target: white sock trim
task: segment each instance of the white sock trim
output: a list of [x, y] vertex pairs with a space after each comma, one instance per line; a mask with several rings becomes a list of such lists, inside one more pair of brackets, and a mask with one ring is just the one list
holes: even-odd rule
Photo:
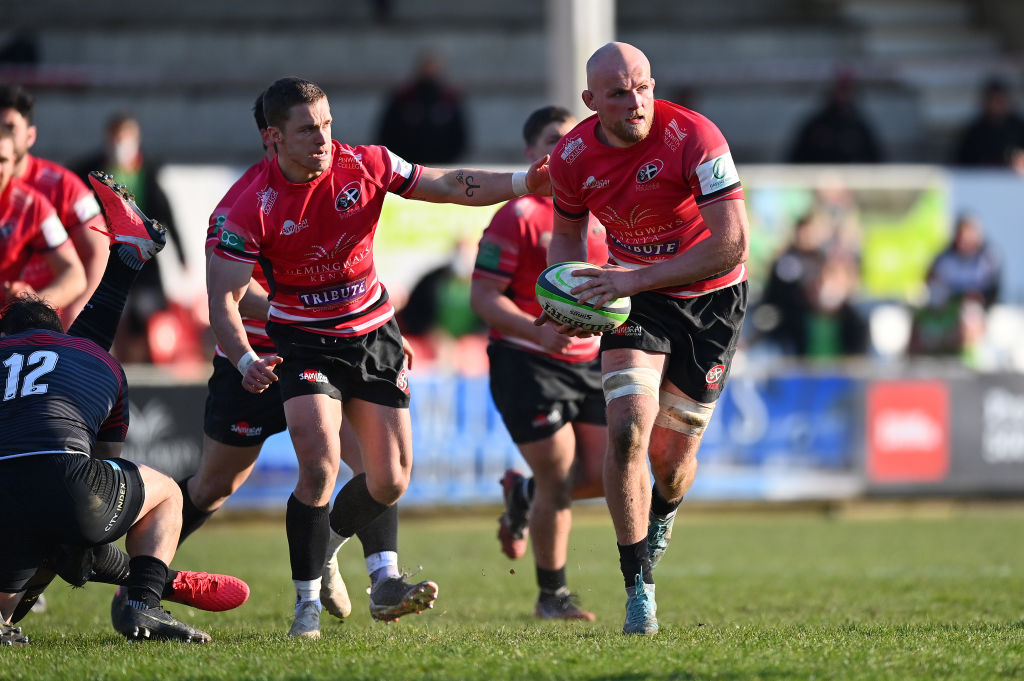
[[299, 601], [319, 600], [322, 578], [318, 577], [311, 580], [299, 580], [293, 579], [293, 581]]
[[384, 569], [386, 577], [399, 577], [397, 552], [393, 551], [385, 551], [371, 554], [365, 558], [368, 573], [371, 577], [378, 571]]

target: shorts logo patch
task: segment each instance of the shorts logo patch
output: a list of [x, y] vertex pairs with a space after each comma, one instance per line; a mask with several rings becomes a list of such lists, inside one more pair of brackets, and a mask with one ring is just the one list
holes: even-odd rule
[[399, 373], [396, 379], [396, 386], [406, 394], [409, 394], [410, 392], [408, 381], [408, 371], [404, 366]]
[[317, 370], [309, 369], [307, 370], [303, 370], [299, 375], [299, 380], [314, 383], [328, 383], [327, 377], [321, 372]]
[[253, 426], [243, 421], [231, 425], [230, 430], [235, 433], [248, 437], [256, 437], [260, 435], [262, 431], [262, 426]]
[[533, 418], [530, 425], [534, 428], [541, 428], [552, 425], [559, 422], [561, 420], [562, 416], [559, 410], [556, 408], [545, 414], [540, 414]]
[[706, 383], [706, 389], [717, 389], [719, 386], [719, 382], [725, 374], [725, 365], [716, 365], [707, 372], [705, 377]]
[[606, 333], [612, 335], [638, 338], [642, 336], [643, 330], [641, 326], [632, 322], [628, 322]]
[[119, 489], [118, 496], [114, 512], [104, 529], [104, 532], [109, 532], [113, 527], [123, 511], [126, 494], [126, 484], [122, 480], [119, 485]]

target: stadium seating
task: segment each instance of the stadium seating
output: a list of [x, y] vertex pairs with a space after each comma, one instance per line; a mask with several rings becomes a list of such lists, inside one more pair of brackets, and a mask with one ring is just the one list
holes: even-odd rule
[[[18, 29], [35, 36], [42, 59], [37, 69], [0, 67], [0, 80], [22, 80], [39, 94], [40, 154], [64, 160], [93, 148], [105, 119], [113, 110], [131, 109], [144, 120], [147, 150], [178, 162], [249, 161], [257, 140], [246, 114], [254, 94], [274, 77], [299, 73], [320, 82], [331, 96], [337, 137], [359, 143], [374, 141], [375, 124], [386, 91], [404, 79], [418, 50], [434, 46], [446, 55], [451, 79], [466, 95], [471, 121], [472, 161], [498, 163], [520, 161], [519, 125], [524, 112], [546, 102], [544, 0], [486, 3], [457, 0], [394, 0], [390, 21], [375, 20], [372, 2], [312, 0], [297, 6], [270, 0], [189, 0], [135, 5], [129, 11], [112, 0], [68, 4], [55, 16], [44, 3], [4, 3], [6, 33], [0, 29], [0, 45]], [[794, 126], [813, 106], [838, 66], [861, 76], [868, 115], [880, 125], [889, 159], [900, 161], [943, 161], [951, 131], [972, 113], [977, 86], [989, 73], [1002, 72], [1019, 84], [1020, 68], [1004, 48], [1007, 21], [1022, 19], [1010, 1], [922, 0], [652, 0], [617, 3], [617, 37], [643, 47], [651, 58], [662, 97], [682, 95], [722, 125], [738, 157], [748, 162], [780, 161]]]

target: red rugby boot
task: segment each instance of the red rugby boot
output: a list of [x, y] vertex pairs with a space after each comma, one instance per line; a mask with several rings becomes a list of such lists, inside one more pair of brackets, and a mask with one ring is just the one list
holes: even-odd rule
[[157, 221], [147, 217], [135, 203], [134, 198], [123, 185], [116, 184], [114, 176], [98, 171], [92, 171], [88, 178], [101, 203], [108, 231], [93, 228], [111, 238], [112, 242], [126, 244], [132, 247], [137, 251], [139, 259], [144, 262], [156, 255], [166, 245], [166, 228]]
[[203, 610], [219, 612], [233, 609], [241, 605], [249, 598], [250, 588], [244, 581], [229, 575], [181, 570], [170, 584], [170, 594], [166, 592], [163, 598]]

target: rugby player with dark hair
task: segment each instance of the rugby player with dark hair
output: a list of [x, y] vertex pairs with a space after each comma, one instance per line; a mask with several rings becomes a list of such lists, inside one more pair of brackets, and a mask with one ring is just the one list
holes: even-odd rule
[[[243, 387], [256, 394], [280, 379], [286, 419], [299, 464], [299, 480], [287, 504], [286, 525], [296, 602], [291, 636], [320, 637], [320, 589], [326, 556], [396, 503], [408, 486], [412, 463], [408, 373], [402, 340], [388, 292], [378, 277], [373, 258], [373, 239], [385, 197], [391, 192], [416, 200], [486, 206], [530, 192], [548, 192], [546, 165], [541, 160], [527, 171], [500, 173], [469, 169], [443, 170], [412, 164], [379, 145], [350, 147], [331, 138], [332, 118], [327, 96], [315, 83], [296, 78], [283, 78], [270, 85], [262, 101], [277, 157], [247, 188], [230, 209], [208, 272], [211, 322], [222, 349], [240, 373]], [[410, 585], [401, 575], [379, 580], [370, 591], [371, 613], [386, 620], [433, 606], [438, 586], [429, 580]], [[269, 320], [265, 328], [279, 354], [262, 357], [250, 347], [238, 308], [258, 261], [271, 284]], [[364, 471], [346, 483], [329, 506], [339, 466], [343, 417], [351, 423], [361, 445]]]
[[[2, 85], [0, 89], [0, 124], [12, 131], [15, 148], [15, 176], [44, 195], [54, 207], [83, 266], [86, 280], [85, 287], [77, 297], [58, 311], [66, 327], [73, 320], [98, 285], [106, 264], [108, 249], [107, 239], [91, 227], [103, 228], [103, 219], [100, 207], [95, 196], [78, 176], [68, 169], [52, 161], [33, 156], [30, 152], [39, 135], [34, 121], [35, 103], [31, 94], [18, 85]], [[40, 290], [53, 280], [54, 274], [46, 260], [41, 254], [36, 254], [27, 262], [20, 278], [35, 290]]]
[[[83, 267], [53, 206], [42, 194], [15, 176], [18, 156], [15, 135], [7, 125], [0, 125], [0, 227], [0, 303], [21, 294], [39, 295], [57, 308], [70, 304], [85, 288], [86, 282]], [[41, 257], [51, 276], [46, 285], [36, 288], [22, 278], [25, 265], [35, 256]]]
[[[111, 253], [100, 285], [67, 334], [53, 308], [37, 297], [22, 295], [8, 302], [0, 312], [0, 356], [7, 371], [4, 409], [0, 411], [0, 503], [22, 520], [9, 524], [7, 540], [0, 546], [0, 611], [8, 637], [10, 622], [30, 583], [44, 568], [52, 573], [60, 570], [76, 583], [99, 576], [123, 582], [110, 609], [114, 628], [129, 639], [169, 639], [196, 642], [210, 641], [209, 635], [181, 622], [160, 607], [160, 600], [188, 575], [198, 576], [204, 587], [229, 584], [236, 606], [248, 597], [248, 586], [233, 577], [170, 571], [168, 565], [175, 552], [181, 521], [181, 496], [172, 479], [148, 467], [118, 457], [128, 428], [127, 388], [123, 368], [107, 353], [130, 287], [142, 268], [165, 244], [164, 227], [144, 216], [124, 190], [108, 176], [96, 174], [90, 177], [103, 203], [110, 229]], [[118, 550], [109, 543], [125, 535], [129, 559], [127, 572], [118, 569]], [[79, 559], [61, 558], [61, 554], [74, 553]], [[190, 602], [188, 594], [177, 594], [182, 602]], [[97, 566], [103, 575], [90, 574]], [[80, 561], [77, 571], [68, 566]]]
[[[497, 212], [481, 237], [471, 288], [471, 307], [490, 327], [489, 360], [491, 393], [508, 431], [534, 474], [528, 478], [517, 471], [507, 470], [502, 480], [506, 509], [500, 518], [498, 538], [507, 557], [517, 559], [526, 552], [527, 532], [532, 539], [539, 593], [534, 614], [543, 619], [594, 619], [593, 614], [580, 608], [568, 586], [565, 572], [572, 519], [571, 500], [602, 497], [601, 463], [606, 440], [605, 419], [598, 354], [599, 338], [574, 338], [558, 333], [551, 324], [536, 326], [532, 322], [542, 311], [534, 293], [538, 277], [546, 266], [546, 253], [551, 234], [553, 210], [551, 197], [528, 195], [508, 202]], [[526, 159], [531, 162], [550, 154], [560, 138], [577, 123], [567, 109], [548, 105], [531, 113], [523, 127]], [[595, 218], [587, 226], [587, 261], [600, 266], [608, 260], [604, 229]]]
[[[180, 543], [203, 524], [249, 478], [266, 438], [287, 428], [278, 382], [258, 394], [243, 389], [235, 369], [219, 344], [215, 351], [204, 416], [204, 438], [200, 465], [195, 474], [180, 482], [183, 499], [183, 522]], [[357, 531], [372, 584], [398, 574], [398, 508], [393, 505], [369, 525]], [[255, 177], [265, 170], [277, 155], [263, 112], [262, 92], [255, 100], [253, 114], [263, 142], [264, 157], [250, 168], [232, 185], [210, 216], [205, 245], [208, 263], [221, 239], [221, 231], [233, 204]], [[238, 305], [250, 347], [263, 357], [273, 356], [276, 352], [265, 328], [269, 308], [267, 280], [261, 268], [254, 268], [253, 277]], [[321, 578], [320, 603], [334, 616], [343, 619], [351, 614], [351, 601], [338, 565], [337, 549], [327, 559]], [[363, 473], [359, 445], [347, 419], [342, 424], [341, 458], [356, 475]], [[408, 365], [412, 367], [412, 349], [403, 341]], [[391, 619], [388, 612], [378, 611], [377, 615]], [[390, 614], [397, 616], [407, 614], [399, 609]]]

